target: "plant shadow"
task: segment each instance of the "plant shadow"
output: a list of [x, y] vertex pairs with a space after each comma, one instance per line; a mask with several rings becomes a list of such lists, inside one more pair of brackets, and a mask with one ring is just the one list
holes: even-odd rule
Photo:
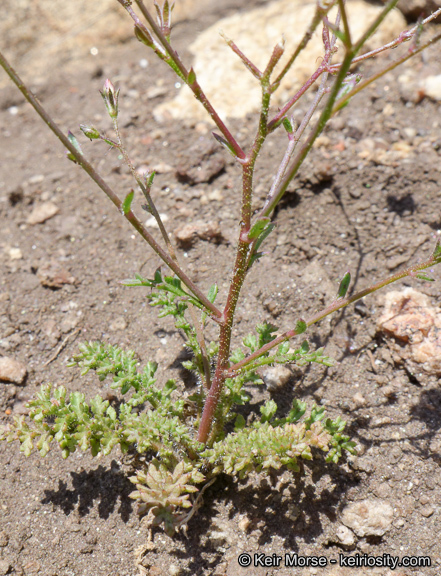
[[[237, 482], [227, 475], [221, 474], [215, 483], [207, 490], [202, 508], [198, 513], [198, 521], [191, 520], [188, 527], [188, 535], [178, 537], [184, 549], [170, 551], [179, 561], [188, 560], [189, 564], [182, 574], [186, 576], [202, 573], [201, 559], [206, 553], [213, 560], [202, 568], [215, 568], [224, 556], [224, 552], [218, 549], [223, 537], [227, 546], [232, 548], [242, 540], [237, 534], [237, 527], [217, 519], [215, 507], [227, 511], [228, 522], [244, 515], [250, 522], [247, 533], [243, 532], [242, 542], [247, 543], [247, 552], [253, 547], [257, 551], [270, 544], [276, 536], [283, 541], [284, 548], [291, 553], [297, 553], [304, 544], [314, 544], [324, 529], [323, 520], [324, 516], [332, 523], [336, 522], [342, 507], [346, 504], [345, 495], [348, 489], [358, 483], [357, 474], [352, 471], [347, 473], [331, 463], [324, 469], [322, 462], [299, 461], [300, 472], [295, 473], [271, 471], [268, 475], [254, 475], [247, 480]], [[318, 487], [318, 483], [324, 475], [328, 475], [325, 481], [326, 486]], [[215, 541], [209, 538], [211, 533]], [[252, 537], [253, 545], [249, 544]]]
[[45, 495], [40, 503], [45, 504], [51, 503], [59, 508], [67, 515], [77, 508], [80, 516], [84, 517], [90, 513], [95, 501], [99, 501], [98, 512], [100, 518], [107, 519], [114, 512], [119, 499], [118, 512], [124, 522], [128, 521], [133, 510], [133, 502], [129, 497], [132, 487], [125, 474], [120, 468], [116, 461], [112, 460], [110, 468], [100, 465], [95, 470], [76, 472], [71, 472], [72, 482], [72, 488], [68, 488], [66, 481], [59, 480], [58, 490], [45, 490]]

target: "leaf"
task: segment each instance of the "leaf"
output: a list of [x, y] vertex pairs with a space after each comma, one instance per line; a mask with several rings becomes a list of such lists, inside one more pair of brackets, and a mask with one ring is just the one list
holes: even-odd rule
[[258, 237], [262, 232], [267, 225], [270, 220], [268, 217], [264, 217], [266, 218], [259, 219], [252, 227], [249, 233], [248, 234], [248, 238], [253, 239]]
[[131, 205], [134, 197], [134, 190], [131, 190], [127, 195], [124, 200], [121, 207], [121, 210], [124, 215], [127, 215], [131, 209]]
[[151, 188], [153, 184], [156, 173], [157, 172], [154, 171], [146, 173], [145, 178], [145, 184], [148, 191], [150, 191]]
[[218, 288], [217, 284], [213, 284], [210, 288], [207, 295], [208, 300], [212, 303], [214, 303], [218, 293]]
[[243, 339], [243, 343], [246, 347], [250, 348], [251, 352], [254, 352], [257, 348], [257, 339], [255, 335], [248, 335]]
[[157, 284], [163, 283], [162, 282], [161, 268], [159, 266], [155, 271], [154, 278], [154, 282]]
[[[296, 322], [296, 326], [295, 328], [297, 335], [304, 333], [307, 329], [307, 325], [305, 321], [301, 320], [299, 320]], [[309, 350], [309, 347], [308, 348]]]
[[260, 421], [263, 423], [268, 422], [275, 414], [278, 408], [276, 402], [273, 400], [268, 400], [264, 405], [260, 407], [261, 417]]
[[343, 81], [341, 85], [338, 93], [336, 99], [336, 101], [348, 95], [355, 87], [359, 83], [361, 79], [361, 75], [357, 74], [349, 74]]
[[275, 228], [277, 226], [274, 224], [268, 224], [268, 225], [263, 231], [259, 237], [255, 245], [255, 250], [257, 251], [260, 247], [263, 242]]
[[438, 239], [434, 250], [431, 257], [434, 261], [437, 261], [437, 264], [441, 259], [441, 240]]
[[306, 340], [304, 340], [301, 345], [301, 349], [300, 347], [301, 352], [305, 354], [309, 352], [310, 348], [309, 346], [309, 342]]
[[234, 428], [236, 432], [242, 429], [246, 426], [246, 421], [244, 417], [240, 414], [238, 414], [235, 421]]
[[68, 138], [71, 143], [80, 154], [83, 155], [83, 153], [80, 145], [77, 139], [71, 131], [69, 131], [68, 134]]
[[196, 80], [196, 75], [194, 70], [193, 67], [191, 67], [188, 73], [187, 80], [187, 84], [190, 85], [194, 84], [194, 83]]
[[345, 297], [347, 293], [350, 283], [351, 279], [351, 275], [349, 271], [344, 275], [344, 276], [341, 281], [339, 287], [337, 295], [337, 299], [341, 299]]
[[268, 224], [260, 234], [257, 239], [254, 246], [252, 255], [250, 259], [248, 269], [253, 265], [255, 261], [263, 256], [263, 253], [259, 252], [258, 251], [260, 247], [264, 240], [265, 240], [275, 227], [275, 224]]
[[290, 346], [289, 341], [286, 341], [279, 345], [277, 353], [279, 355], [284, 355], [288, 353], [289, 351]]
[[421, 274], [417, 274], [416, 277], [417, 278], [421, 280], [423, 280], [431, 282], [435, 281], [434, 278], [431, 277], [424, 273], [419, 273]]
[[170, 396], [173, 391], [177, 389], [177, 386], [175, 380], [171, 379], [169, 379], [165, 384], [163, 390], [164, 393], [166, 397]]
[[299, 401], [298, 399], [294, 399], [292, 404], [293, 406], [292, 410], [289, 413], [287, 419], [289, 422], [294, 423], [301, 419], [302, 418], [306, 411], [306, 402]]
[[282, 122], [282, 124], [288, 134], [292, 134], [293, 132], [293, 127], [291, 121], [286, 117], [285, 117]]
[[154, 46], [154, 41], [152, 36], [147, 28], [136, 25], [135, 25], [134, 29], [135, 37], [142, 43], [148, 46], [153, 48]]
[[233, 147], [229, 142], [219, 135], [214, 132], [212, 134], [215, 139], [219, 143], [235, 158], [237, 158], [237, 155]]

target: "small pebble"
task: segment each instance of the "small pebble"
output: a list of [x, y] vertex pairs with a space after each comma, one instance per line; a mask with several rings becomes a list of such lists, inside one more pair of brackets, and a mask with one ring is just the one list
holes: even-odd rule
[[432, 99], [436, 101], [441, 101], [441, 75], [430, 75], [424, 80], [423, 84], [423, 88], [425, 95]]
[[353, 546], [355, 542], [355, 536], [353, 532], [347, 527], [343, 525], [341, 525], [337, 528], [336, 535], [337, 537], [340, 542], [345, 546]]
[[0, 357], [0, 381], [11, 382], [17, 384], [21, 384], [24, 380], [26, 376], [27, 372], [26, 368], [23, 364], [12, 358], [8, 357]]
[[4, 547], [8, 545], [9, 539], [9, 538], [6, 532], [5, 531], [1, 531], [0, 534], [0, 547]]
[[21, 252], [20, 248], [14, 247], [8, 250], [9, 257], [11, 261], [15, 260], [19, 260], [23, 258], [22, 252]]
[[428, 504], [419, 509], [421, 515], [427, 518], [433, 515], [434, 511], [435, 511], [433, 506], [430, 504]]
[[41, 223], [43, 223], [54, 216], [59, 212], [59, 208], [51, 201], [37, 204], [29, 215], [27, 219], [27, 223], [31, 225], [35, 225]]
[[367, 401], [361, 393], [357, 392], [352, 398], [354, 402], [356, 407], [359, 408], [365, 405]]
[[127, 323], [123, 316], [118, 316], [110, 323], [109, 328], [112, 331], [121, 331], [126, 329], [127, 327]]
[[238, 524], [239, 530], [241, 530], [243, 532], [247, 532], [251, 524], [251, 520], [247, 517], [246, 516], [242, 518], [241, 518]]
[[263, 371], [263, 375], [262, 377], [268, 390], [273, 391], [286, 385], [289, 380], [293, 376], [291, 370], [285, 366], [281, 365], [278, 365], [273, 367], [268, 367]]

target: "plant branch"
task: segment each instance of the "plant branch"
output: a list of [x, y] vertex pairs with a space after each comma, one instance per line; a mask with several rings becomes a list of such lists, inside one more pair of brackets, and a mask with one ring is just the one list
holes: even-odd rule
[[[384, 287], [401, 279], [408, 277], [417, 277], [417, 273], [421, 271], [441, 263], [441, 243], [438, 241], [434, 251], [429, 259], [422, 263], [413, 266], [376, 283], [375, 284], [348, 297], [342, 298], [338, 298], [323, 310], [312, 315], [309, 319], [305, 321], [306, 328], [320, 321], [329, 315]], [[232, 378], [254, 361], [280, 344], [304, 332], [304, 325], [300, 328], [295, 328], [287, 331], [258, 350], [241, 361], [231, 366], [225, 375], [226, 378]]]
[[294, 105], [306, 92], [316, 81], [321, 75], [325, 71], [326, 67], [324, 61], [311, 76], [303, 85], [298, 91], [279, 111], [268, 123], [268, 131], [271, 132], [275, 130], [280, 124], [287, 113]]
[[203, 443], [207, 442], [221, 395], [225, 381], [224, 374], [229, 365], [229, 360], [231, 344], [231, 338], [235, 312], [240, 293], [246, 276], [248, 260], [253, 239], [248, 236], [251, 226], [251, 209], [254, 168], [258, 155], [267, 135], [267, 123], [271, 93], [269, 87], [269, 75], [261, 77], [262, 97], [259, 124], [255, 138], [250, 151], [243, 163], [243, 173], [242, 216], [236, 258], [230, 287], [223, 315], [224, 322], [220, 329], [218, 360], [212, 386], [207, 396], [200, 422], [198, 433], [198, 441]]
[[21, 92], [25, 98], [61, 142], [69, 151], [78, 163], [83, 169], [100, 188], [156, 253], [182, 281], [195, 296], [199, 299], [206, 309], [211, 312], [211, 317], [217, 321], [220, 320], [221, 312], [208, 299], [183, 271], [161, 247], [146, 229], [140, 221], [131, 210], [124, 214], [121, 201], [115, 192], [108, 185], [97, 172], [94, 168], [70, 141], [59, 127], [24, 83], [0, 51], [0, 64], [13, 82]]
[[[293, 160], [284, 178], [276, 190], [270, 202], [263, 208], [258, 217], [258, 219], [270, 216], [284, 194], [289, 184], [296, 174], [313, 145], [316, 139], [322, 131], [331, 116], [334, 104], [342, 84], [350, 68], [353, 59], [362, 45], [359, 40], [350, 51], [346, 47], [346, 53], [341, 65], [325, 106], [311, 134]], [[391, 0], [371, 25], [363, 36], [365, 42], [383, 20], [385, 16], [392, 8], [396, 4], [398, 0]], [[269, 128], [275, 120], [275, 117], [269, 124]], [[331, 62], [327, 61], [327, 65]]]
[[357, 84], [353, 89], [336, 103], [332, 111], [332, 115], [333, 115], [345, 106], [351, 98], [360, 92], [372, 83], [397, 67], [412, 57], [421, 52], [431, 45], [441, 40], [441, 33], [439, 33], [425, 42], [425, 43], [409, 52], [400, 58], [390, 64], [369, 78], [366, 79]]
[[320, 86], [308, 111], [302, 120], [301, 124], [296, 130], [295, 134], [289, 135], [289, 141], [287, 149], [280, 165], [273, 183], [269, 192], [263, 208], [265, 208], [271, 201], [277, 188], [281, 181], [286, 171], [288, 165], [294, 153], [298, 143], [311, 119], [313, 114], [319, 105], [326, 91], [326, 84], [328, 76], [327, 71], [323, 76]]
[[313, 34], [320, 23], [327, 13], [331, 8], [331, 4], [327, 9], [323, 9], [317, 6], [313, 19], [303, 37], [287, 63], [272, 84], [272, 92], [279, 86], [282, 79], [287, 73], [299, 55], [307, 45], [311, 39]]
[[343, 43], [347, 49], [347, 50], [351, 50], [352, 46], [351, 34], [350, 31], [347, 14], [345, 4], [345, 0], [338, 0], [339, 10], [341, 18], [343, 25], [344, 34], [342, 39]]
[[389, 0], [389, 1], [380, 13], [374, 20], [368, 28], [360, 38], [353, 46], [354, 57], [362, 47], [373, 33], [377, 30], [386, 17], [389, 12], [397, 5], [399, 0]]
[[[197, 81], [196, 76], [192, 70], [188, 71], [182, 62], [179, 56], [170, 44], [150, 13], [141, 0], [135, 0], [141, 12], [155, 33], [159, 41], [167, 52], [173, 64], [172, 68], [177, 72], [193, 92], [195, 96], [201, 103], [209, 114], [213, 121], [231, 146], [239, 159], [243, 159], [246, 155], [238, 143], [219, 116], [205, 94]], [[117, 0], [128, 12], [137, 25], [143, 25], [132, 9], [128, 0]], [[189, 81], [192, 76], [194, 81]]]
[[256, 79], [260, 80], [262, 76], [262, 72], [254, 65], [238, 47], [234, 42], [230, 39], [220, 30], [220, 35], [226, 43], [231, 49], [241, 60], [245, 66], [251, 73]]
[[[132, 174], [148, 203], [149, 208], [157, 223], [164, 241], [167, 247], [170, 256], [179, 268], [180, 264], [175, 250], [157, 209], [151, 196], [150, 190], [151, 184], [146, 186], [137, 172], [123, 144], [119, 129], [118, 120], [116, 116], [113, 120], [114, 129], [117, 139], [117, 147], [122, 154], [126, 164], [129, 168]], [[204, 335], [201, 324], [198, 319], [194, 305], [188, 301], [188, 310], [196, 333], [196, 337], [201, 351], [204, 373], [205, 377], [204, 382], [205, 389], [210, 390], [211, 383], [210, 365]]]
[[[433, 13], [419, 24], [408, 30], [404, 31], [394, 40], [380, 47], [365, 53], [353, 59], [352, 64], [353, 64], [372, 58], [385, 51], [396, 48], [403, 43], [411, 40], [418, 32], [421, 26], [423, 26], [434, 19], [441, 14], [441, 7]], [[415, 48], [410, 51], [410, 55], [414, 55], [429, 45], [430, 42], [425, 44], [423, 48]], [[340, 64], [338, 63], [329, 67], [329, 72], [334, 73], [338, 71]]]

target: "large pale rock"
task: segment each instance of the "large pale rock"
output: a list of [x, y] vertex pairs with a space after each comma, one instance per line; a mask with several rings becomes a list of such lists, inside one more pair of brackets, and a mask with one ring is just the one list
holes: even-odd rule
[[428, 297], [412, 288], [407, 288], [401, 291], [391, 291], [384, 296], [384, 312], [377, 322], [377, 329], [394, 338], [391, 344], [397, 354], [413, 369], [417, 368], [433, 374], [441, 374], [441, 310], [432, 306]]
[[388, 502], [376, 499], [367, 499], [362, 501], [352, 503], [345, 507], [343, 511], [341, 520], [343, 524], [354, 531], [358, 537], [373, 536], [382, 536], [391, 528], [393, 517], [393, 508]]
[[[45, 77], [61, 65], [64, 69], [67, 64], [84, 67], [85, 62], [90, 64], [92, 58], [91, 53], [100, 52], [108, 46], [125, 42], [133, 37], [133, 25], [132, 20], [117, 0], [100, 0], [96, 2], [89, 0], [1, 0], [0, 37], [7, 48], [13, 64], [21, 71], [28, 71], [33, 81], [39, 77]], [[185, 19], [191, 19], [202, 13], [212, 9], [213, 0], [177, 0], [173, 14], [173, 23], [175, 24]], [[152, 0], [146, 0], [145, 5], [156, 15]], [[9, 79], [5, 76], [0, 78], [0, 88], [9, 83]], [[155, 58], [146, 47], [146, 58]]]
[[[199, 82], [221, 117], [240, 118], [259, 109], [261, 95], [260, 84], [245, 68], [241, 61], [225, 43], [219, 35], [220, 28], [260, 70], [264, 69], [275, 45], [285, 36], [285, 53], [276, 71], [282, 69], [300, 40], [311, 21], [316, 5], [316, 0], [279, 0], [247, 12], [240, 12], [219, 21], [199, 35], [189, 48], [195, 56], [193, 64]], [[319, 57], [323, 55], [323, 45], [321, 39], [321, 30], [317, 30], [309, 45], [299, 56], [295, 66], [287, 76], [274, 96], [273, 104], [285, 102], [317, 68]], [[173, 118], [207, 120], [208, 116], [187, 87], [183, 87], [177, 97], [172, 101], [160, 105], [154, 109], [155, 118], [159, 121]], [[375, 18], [380, 9], [361, 0], [355, 0], [347, 4], [354, 40], [361, 36], [367, 24]], [[379, 46], [397, 36], [405, 27], [405, 21], [400, 12], [394, 10], [369, 42], [369, 47]]]

